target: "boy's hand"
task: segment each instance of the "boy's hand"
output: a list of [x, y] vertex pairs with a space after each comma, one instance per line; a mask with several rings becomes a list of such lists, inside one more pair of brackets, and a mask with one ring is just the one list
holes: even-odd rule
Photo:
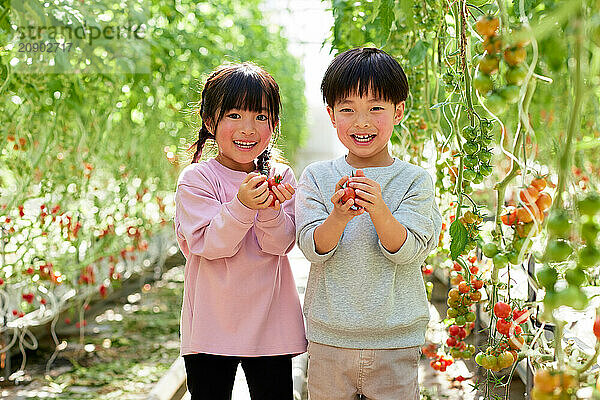
[[255, 209], [255, 210], [267, 208], [271, 203], [274, 197], [269, 194], [267, 179], [264, 175], [256, 172], [251, 172], [245, 178], [239, 188], [237, 196], [240, 202], [250, 209]]
[[354, 217], [360, 215], [364, 212], [364, 209], [360, 209], [356, 210], [350, 208], [356, 204], [352, 198], [348, 199], [344, 204], [341, 200], [344, 195], [344, 191], [343, 186], [349, 180], [349, 176], [344, 176], [337, 182], [334, 195], [331, 197], [331, 201], [334, 205], [334, 210], [331, 215], [342, 220], [343, 220], [347, 223]]
[[363, 170], [358, 169], [355, 176], [349, 178], [348, 186], [355, 189], [356, 197], [355, 203], [356, 205], [364, 208], [372, 217], [384, 213], [389, 210], [383, 199], [380, 185], [375, 181], [366, 177], [365, 176]]
[[[280, 209], [282, 203], [286, 201], [291, 199], [295, 192], [295, 191], [291, 184], [286, 183], [284, 184], [280, 184], [276, 186], [272, 186], [271, 190], [275, 195], [274, 202], [273, 205], [270, 205], [269, 208], [272, 208], [277, 211]], [[267, 204], [272, 204], [272, 201]]]

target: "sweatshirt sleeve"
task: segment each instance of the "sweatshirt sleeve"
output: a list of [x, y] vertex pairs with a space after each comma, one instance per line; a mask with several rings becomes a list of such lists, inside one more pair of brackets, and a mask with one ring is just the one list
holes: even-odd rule
[[299, 247], [309, 262], [318, 263], [322, 263], [331, 257], [337, 248], [337, 244], [332, 250], [324, 254], [317, 253], [314, 240], [314, 232], [317, 227], [322, 224], [329, 215], [322, 195], [311, 172], [307, 168], [301, 176], [296, 195], [296, 239]]
[[257, 211], [248, 208], [241, 203], [236, 196], [229, 203], [222, 203], [217, 199], [210, 183], [199, 171], [191, 169], [186, 172], [188, 179], [180, 180], [175, 197], [176, 208], [175, 227], [179, 244], [186, 259], [191, 254], [201, 256], [208, 259], [214, 259], [231, 257], [237, 253], [246, 234], [253, 225]]
[[[255, 229], [258, 245], [264, 252], [275, 255], [284, 255], [290, 252], [294, 246], [295, 238], [295, 200], [296, 194], [294, 194], [291, 199], [283, 203], [280, 210], [276, 211], [270, 208], [258, 210], [255, 223]], [[297, 184], [293, 172], [288, 166], [286, 170], [282, 175], [282, 183], [288, 183], [296, 190]]]
[[406, 241], [398, 251], [391, 253], [379, 242], [379, 246], [386, 257], [396, 264], [422, 264], [426, 257], [437, 246], [442, 222], [441, 215], [435, 201], [433, 185], [431, 178], [427, 172], [424, 172], [413, 182], [399, 206], [393, 213], [394, 217], [405, 226], [407, 233]]

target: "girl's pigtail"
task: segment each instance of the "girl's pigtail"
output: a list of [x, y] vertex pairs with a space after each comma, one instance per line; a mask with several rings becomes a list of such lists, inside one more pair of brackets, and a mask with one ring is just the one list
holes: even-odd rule
[[202, 154], [203, 147], [205, 143], [208, 139], [213, 138], [213, 136], [207, 128], [203, 121], [201, 128], [199, 132], [199, 138], [190, 148], [190, 149], [196, 145], [196, 149], [191, 163], [197, 163], [200, 158]]
[[270, 144], [257, 158], [257, 168], [260, 173], [268, 177], [270, 168], [270, 163], [271, 153]]

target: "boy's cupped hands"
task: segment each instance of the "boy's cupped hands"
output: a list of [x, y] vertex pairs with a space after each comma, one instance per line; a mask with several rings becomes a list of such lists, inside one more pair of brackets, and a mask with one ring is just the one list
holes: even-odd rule
[[353, 188], [356, 196], [354, 202], [356, 206], [361, 207], [373, 217], [374, 215], [387, 211], [387, 206], [383, 199], [380, 185], [375, 181], [366, 177], [362, 169], [357, 169], [355, 176], [348, 178], [348, 187]]

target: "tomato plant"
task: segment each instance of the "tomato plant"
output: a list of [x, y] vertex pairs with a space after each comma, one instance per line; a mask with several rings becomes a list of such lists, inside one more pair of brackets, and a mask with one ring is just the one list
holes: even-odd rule
[[[586, 287], [600, 284], [600, 246], [598, 242], [600, 198], [597, 193], [600, 164], [597, 141], [600, 136], [600, 121], [597, 117], [600, 82], [595, 78], [600, 72], [600, 60], [598, 0], [579, 0], [575, 2], [498, 0], [494, 1], [354, 2], [341, 0], [333, 2], [332, 42], [336, 52], [363, 45], [377, 45], [397, 57], [407, 73], [411, 94], [407, 101], [405, 116], [392, 141], [398, 156], [426, 167], [435, 166], [437, 197], [449, 229], [441, 234], [439, 250], [426, 262], [443, 266], [450, 278], [447, 326], [467, 326], [463, 299], [475, 290], [467, 261], [481, 248], [484, 257], [475, 278], [485, 282], [481, 303], [490, 314], [490, 332], [485, 339], [488, 345], [475, 354], [477, 363], [487, 368], [485, 385], [497, 385], [494, 374], [525, 357], [538, 370], [537, 381], [560, 379], [562, 383], [537, 383], [532, 397], [543, 393], [570, 398], [598, 374], [589, 370], [593, 356], [575, 362], [565, 356], [569, 349], [561, 340], [565, 323], [560, 317], [562, 309], [590, 311]], [[533, 276], [537, 299], [517, 298], [513, 286], [526, 284], [527, 279], [516, 283], [514, 276], [526, 260], [537, 263]], [[454, 328], [438, 350], [456, 354], [459, 341]], [[545, 323], [554, 325], [556, 339], [551, 349], [539, 328]], [[513, 313], [494, 314], [496, 304], [506, 304]], [[438, 149], [432, 155], [425, 149]]]

